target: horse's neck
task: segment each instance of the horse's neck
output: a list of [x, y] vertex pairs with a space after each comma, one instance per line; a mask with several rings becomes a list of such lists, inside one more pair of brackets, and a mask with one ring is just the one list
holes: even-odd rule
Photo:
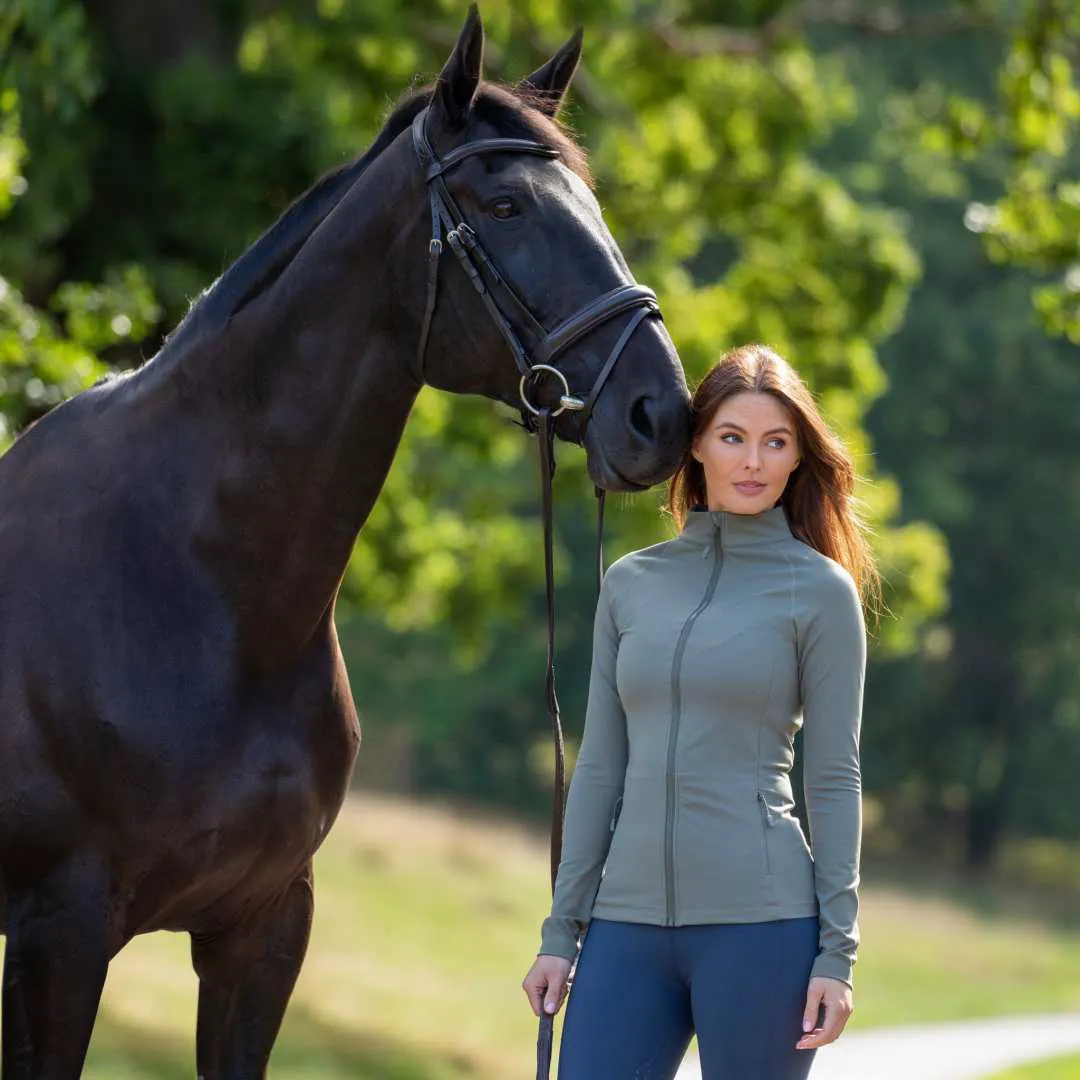
[[407, 344], [396, 331], [394, 291], [422, 288], [422, 284], [396, 276], [387, 254], [406, 238], [379, 185], [365, 184], [365, 191], [354, 191], [313, 236], [276, 284], [242, 310], [223, 330], [217, 363], [219, 418], [228, 432], [224, 457], [209, 463], [212, 490], [194, 537], [201, 556], [223, 586], [237, 616], [241, 648], [250, 664], [273, 668], [297, 658], [330, 610], [354, 543], [384, 483], [418, 388], [407, 372]]

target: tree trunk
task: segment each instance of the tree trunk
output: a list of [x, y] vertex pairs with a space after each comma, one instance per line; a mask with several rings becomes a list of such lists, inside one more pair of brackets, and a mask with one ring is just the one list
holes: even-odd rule
[[968, 816], [965, 840], [965, 861], [969, 870], [980, 874], [988, 872], [993, 868], [999, 848], [1005, 818], [1004, 791], [1000, 789], [971, 804]]
[[169, 66], [184, 58], [194, 48], [222, 60], [230, 59], [236, 47], [234, 20], [223, 19], [222, 4], [209, 0], [154, 0], [153, 4], [142, 0], [84, 0], [91, 23], [107, 40], [110, 51], [131, 68]]
[[1022, 711], [1018, 674], [1009, 644], [975, 633], [969, 648], [959, 650], [957, 669], [967, 688], [968, 715], [974, 717], [982, 730], [981, 752], [977, 756], [974, 775], [969, 780], [969, 806], [965, 834], [965, 862], [970, 870], [983, 874], [993, 868], [1008, 821], [1012, 794], [1020, 769], [1020, 718]]

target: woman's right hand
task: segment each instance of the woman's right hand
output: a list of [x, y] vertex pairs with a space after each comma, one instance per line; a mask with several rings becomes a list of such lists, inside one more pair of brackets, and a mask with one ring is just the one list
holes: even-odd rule
[[567, 982], [572, 965], [570, 961], [559, 956], [540, 954], [523, 980], [522, 986], [537, 1017], [541, 1016], [541, 1010], [550, 1015], [556, 1013], [561, 1006], [567, 991]]

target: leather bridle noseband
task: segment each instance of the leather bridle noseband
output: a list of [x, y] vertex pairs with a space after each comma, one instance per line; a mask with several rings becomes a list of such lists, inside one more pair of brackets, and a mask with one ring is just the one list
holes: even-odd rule
[[[552, 480], [555, 472], [553, 421], [565, 411], [581, 413], [576, 435], [580, 443], [599, 395], [634, 332], [648, 316], [661, 316], [654, 291], [637, 283], [620, 285], [596, 299], [548, 332], [499, 272], [449, 192], [443, 178], [448, 171], [472, 156], [500, 153], [530, 154], [551, 159], [561, 156], [555, 148], [524, 138], [493, 138], [462, 144], [439, 160], [426, 135], [427, 107], [412, 120], [412, 143], [422, 167], [429, 194], [432, 230], [428, 258], [427, 298], [413, 376], [424, 384], [424, 359], [437, 300], [439, 264], [445, 238], [505, 340], [520, 372], [519, 391], [523, 427], [539, 436], [543, 510], [548, 635], [546, 681], [547, 702], [555, 743], [555, 767], [550, 857], [551, 886], [553, 891], [561, 854], [565, 780], [563, 736], [554, 679], [555, 614], [554, 603]], [[571, 392], [567, 378], [554, 362], [561, 353], [603, 324], [626, 312], [633, 312], [585, 398]], [[553, 1017], [542, 1012], [537, 1043], [537, 1080], [549, 1078], [553, 1042]], [[557, 408], [538, 406], [529, 396], [547, 375], [562, 383]], [[597, 586], [603, 576], [603, 490], [598, 487]], [[521, 342], [515, 323], [534, 341], [531, 351]]]

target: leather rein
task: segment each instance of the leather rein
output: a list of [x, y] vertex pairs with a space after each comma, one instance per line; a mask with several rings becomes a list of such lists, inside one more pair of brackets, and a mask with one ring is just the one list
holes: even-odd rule
[[[655, 292], [637, 283], [620, 285], [597, 298], [549, 331], [538, 321], [493, 263], [448, 190], [444, 180], [445, 173], [472, 156], [501, 153], [528, 154], [555, 160], [560, 156], [557, 149], [525, 138], [493, 138], [462, 144], [439, 159], [426, 136], [427, 107], [414, 118], [411, 132], [413, 146], [422, 167], [429, 195], [432, 231], [428, 249], [427, 298], [413, 376], [424, 384], [424, 359], [438, 297], [439, 265], [445, 239], [506, 342], [520, 373], [519, 392], [523, 427], [538, 435], [541, 477], [547, 621], [546, 698], [554, 739], [555, 769], [550, 846], [550, 878], [553, 893], [561, 855], [565, 784], [564, 740], [554, 678], [555, 606], [553, 555], [553, 499], [555, 419], [565, 411], [579, 413], [577, 440], [583, 444], [585, 429], [601, 391], [634, 332], [647, 317], [661, 315]], [[553, 362], [561, 353], [606, 322], [626, 312], [633, 312], [585, 397], [571, 392], [566, 376]], [[541, 1013], [537, 1046], [537, 1080], [547, 1080], [550, 1074], [554, 1017]], [[562, 389], [555, 409], [537, 405], [530, 397], [545, 378], [553, 378]], [[597, 486], [598, 512], [596, 579], [598, 590], [603, 574], [603, 547], [604, 491]], [[523, 344], [514, 323], [534, 342], [531, 351]]]

